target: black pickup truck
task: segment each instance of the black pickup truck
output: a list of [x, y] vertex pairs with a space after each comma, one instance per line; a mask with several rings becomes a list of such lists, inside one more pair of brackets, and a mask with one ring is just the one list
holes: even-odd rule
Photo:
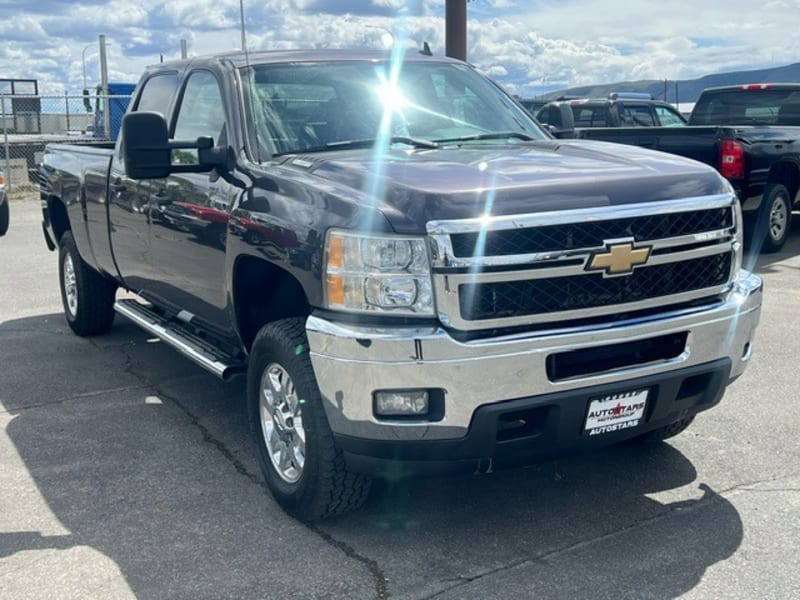
[[585, 128], [559, 132], [564, 136], [632, 144], [694, 159], [715, 167], [735, 188], [747, 221], [745, 231], [754, 248], [774, 253], [783, 247], [790, 230], [793, 207], [797, 206], [800, 183], [800, 84], [747, 84], [747, 85], [705, 89], [696, 103], [689, 120], [689, 127], [619, 128]]
[[[742, 269], [742, 232], [739, 207], [730, 185], [709, 166], [628, 146], [553, 140], [509, 95], [463, 62], [437, 57], [357, 51], [289, 51], [215, 56], [156, 65], [145, 72], [135, 93], [116, 146], [49, 145], [43, 158], [41, 194], [47, 245], [59, 252], [61, 294], [68, 324], [80, 336], [108, 332], [117, 311], [223, 379], [246, 372], [249, 416], [261, 469], [274, 498], [290, 513], [307, 521], [353, 509], [366, 498], [371, 476], [452, 470], [480, 472], [632, 439], [659, 439], [681, 432], [699, 411], [713, 407], [748, 364], [761, 306], [762, 280]], [[138, 296], [114, 297], [120, 287]]]

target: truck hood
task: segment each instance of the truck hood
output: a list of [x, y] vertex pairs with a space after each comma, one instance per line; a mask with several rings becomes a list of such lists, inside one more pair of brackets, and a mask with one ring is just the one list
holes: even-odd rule
[[680, 157], [629, 146], [599, 142], [548, 140], [543, 142], [469, 145], [431, 150], [391, 149], [379, 156], [370, 150], [343, 151], [296, 155], [288, 158], [284, 165], [304, 172], [321, 187], [351, 190], [351, 199], [373, 206], [382, 212], [398, 233], [417, 233], [425, 230], [425, 223], [432, 220], [470, 218], [485, 214], [496, 216], [608, 206], [676, 199], [723, 193], [729, 190], [728, 184], [711, 167]]

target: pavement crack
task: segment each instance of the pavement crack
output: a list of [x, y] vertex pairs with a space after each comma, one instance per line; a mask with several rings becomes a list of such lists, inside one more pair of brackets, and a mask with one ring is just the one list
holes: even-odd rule
[[[157, 383], [151, 380], [144, 374], [134, 370], [132, 357], [121, 347], [126, 359], [124, 370], [141, 381], [144, 386], [150, 388], [161, 398], [170, 402], [183, 412], [193, 426], [200, 431], [204, 442], [214, 447], [225, 459], [229, 461], [237, 472], [262, 489], [263, 492], [271, 497], [268, 486], [263, 479], [248, 469], [221, 440], [215, 438], [211, 432], [188, 407], [175, 397], [163, 391]], [[374, 580], [377, 598], [381, 600], [389, 597], [388, 590], [388, 581], [377, 562], [359, 553], [347, 543], [337, 539], [314, 524], [304, 524], [307, 529], [321, 538], [324, 542], [338, 550], [350, 558], [364, 565]]]
[[311, 531], [315, 533], [327, 543], [341, 551], [347, 556], [363, 564], [368, 570], [375, 581], [377, 598], [381, 600], [389, 597], [388, 590], [388, 580], [376, 560], [367, 557], [357, 552], [353, 547], [346, 543], [333, 537], [332, 535], [324, 531], [314, 524], [307, 524], [306, 527]]
[[132, 357], [122, 350], [126, 357], [125, 371], [140, 380], [144, 386], [154, 391], [158, 397], [170, 402], [180, 410], [188, 418], [190, 423], [200, 431], [203, 441], [216, 449], [225, 459], [229, 461], [237, 472], [268, 492], [265, 482], [254, 473], [249, 470], [221, 440], [217, 439], [207, 427], [201, 423], [199, 419], [188, 407], [175, 397], [167, 393], [156, 383], [143, 374], [134, 370]]
[[75, 394], [64, 397], [35, 404], [32, 404], [10, 409], [0, 410], [0, 414], [17, 414], [28, 410], [50, 406], [60, 404], [74, 400], [78, 400], [100, 396], [113, 393], [143, 389], [147, 387], [143, 385], [125, 386]]
[[613, 539], [642, 528], [652, 525], [670, 517], [677, 513], [685, 513], [720, 501], [721, 494], [714, 492], [707, 484], [703, 483], [699, 486], [703, 491], [703, 497], [696, 499], [673, 503], [665, 506], [664, 510], [653, 516], [633, 523], [619, 529], [577, 542], [534, 556], [527, 557], [475, 575], [459, 577], [454, 585], [426, 597], [426, 600], [437, 597], [452, 590], [489, 576], [508, 571], [526, 564], [545, 563], [564, 555], [588, 547], [597, 543]]

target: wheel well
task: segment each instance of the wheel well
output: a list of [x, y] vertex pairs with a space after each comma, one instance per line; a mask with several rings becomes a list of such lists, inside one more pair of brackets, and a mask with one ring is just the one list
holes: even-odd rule
[[257, 333], [266, 323], [280, 319], [294, 317], [303, 317], [310, 314], [310, 307], [302, 286], [292, 275], [280, 268], [263, 260], [251, 257], [241, 257], [236, 263], [234, 271], [233, 290], [237, 323], [243, 343], [249, 350]]
[[782, 162], [772, 166], [768, 176], [768, 183], [775, 184], [779, 183], [785, 186], [789, 192], [790, 202], [794, 200], [800, 186], [800, 171], [797, 165], [792, 163]]
[[70, 230], [70, 225], [67, 213], [66, 208], [60, 198], [53, 196], [48, 198], [48, 211], [50, 222], [56, 237], [53, 241], [58, 244], [64, 232]]

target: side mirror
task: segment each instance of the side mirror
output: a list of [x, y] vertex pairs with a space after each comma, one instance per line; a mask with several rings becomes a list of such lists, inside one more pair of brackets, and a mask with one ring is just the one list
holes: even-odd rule
[[[122, 123], [121, 151], [127, 175], [134, 179], [149, 179], [162, 178], [177, 172], [206, 172], [223, 163], [213, 150], [213, 140], [209, 137], [201, 137], [193, 141], [169, 142], [166, 120], [159, 112], [135, 112], [124, 115]], [[173, 163], [173, 153], [184, 149], [189, 156], [198, 156], [197, 160], [181, 160], [178, 165]]]
[[562, 139], [569, 139], [577, 137], [573, 128], [559, 128], [554, 125], [548, 125], [547, 129], [555, 138]]

